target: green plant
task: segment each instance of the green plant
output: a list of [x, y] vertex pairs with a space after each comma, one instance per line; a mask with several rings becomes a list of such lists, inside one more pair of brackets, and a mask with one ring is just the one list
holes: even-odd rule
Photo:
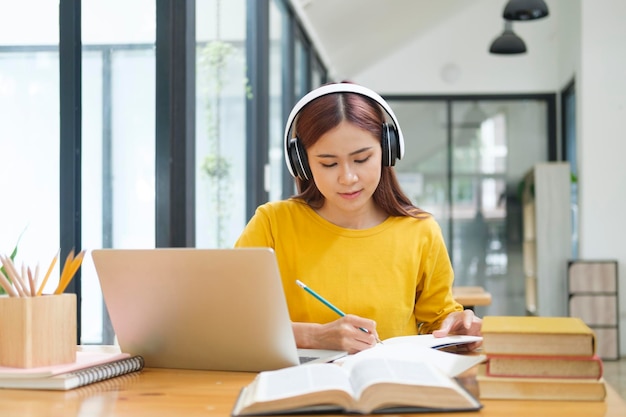
[[[9, 257], [13, 262], [18, 252], [18, 246], [22, 236], [24, 233], [26, 229], [24, 229], [18, 238], [16, 244]], [[10, 283], [12, 281], [11, 280], [5, 269], [4, 264], [0, 269], [0, 273], [2, 273], [6, 278]], [[0, 286], [0, 294], [4, 294], [6, 293], [4, 289]]]
[[214, 36], [205, 44], [198, 49], [198, 55], [197, 81], [203, 105], [207, 150], [206, 156], [200, 161], [199, 170], [208, 183], [209, 209], [215, 230], [209, 232], [215, 238], [218, 248], [227, 244], [227, 235], [228, 221], [232, 211], [232, 174], [233, 162], [222, 148], [224, 142], [231, 139], [221, 126], [222, 121], [231, 109], [229, 104], [224, 103], [233, 97], [225, 95], [225, 89], [229, 86], [229, 91], [243, 86], [245, 95], [249, 99], [252, 95], [250, 86], [244, 70], [245, 66], [242, 50], [238, 48], [234, 42], [222, 40], [221, 31], [221, 25], [224, 20], [222, 13], [223, 0], [214, 0], [215, 29]]
[[203, 76], [200, 82], [203, 87], [203, 94], [206, 100], [204, 109], [206, 124], [206, 134], [209, 152], [205, 157], [200, 167], [201, 171], [209, 181], [210, 199], [212, 206], [211, 210], [216, 213], [216, 231], [215, 235], [219, 247], [224, 239], [226, 223], [229, 215], [229, 198], [231, 162], [222, 154], [220, 136], [220, 118], [222, 93], [225, 82], [225, 72], [229, 59], [234, 54], [234, 49], [231, 44], [217, 40], [208, 43], [199, 53], [200, 72]]

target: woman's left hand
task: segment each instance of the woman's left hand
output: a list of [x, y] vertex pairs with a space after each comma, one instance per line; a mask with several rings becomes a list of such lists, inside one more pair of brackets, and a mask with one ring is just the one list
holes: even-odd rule
[[[476, 316], [472, 310], [466, 309], [467, 310], [453, 312], [446, 317], [442, 323], [441, 327], [433, 332], [433, 337], [444, 337], [453, 334], [458, 334], [481, 336], [482, 319]], [[478, 348], [481, 344], [481, 342], [477, 342], [468, 345], [467, 347], [471, 350]]]

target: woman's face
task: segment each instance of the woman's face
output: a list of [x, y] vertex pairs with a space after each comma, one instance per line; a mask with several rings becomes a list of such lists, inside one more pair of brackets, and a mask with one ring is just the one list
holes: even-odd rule
[[372, 196], [378, 185], [381, 177], [381, 147], [380, 140], [370, 132], [343, 120], [338, 126], [321, 136], [317, 142], [306, 151], [313, 178], [318, 189], [325, 198], [324, 210], [336, 213], [349, 214], [365, 213], [374, 207]]

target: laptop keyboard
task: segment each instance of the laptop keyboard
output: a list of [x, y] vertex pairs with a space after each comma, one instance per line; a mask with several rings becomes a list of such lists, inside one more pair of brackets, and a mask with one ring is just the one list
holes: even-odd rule
[[318, 359], [318, 357], [312, 356], [300, 356], [299, 359], [300, 364], [302, 364]]

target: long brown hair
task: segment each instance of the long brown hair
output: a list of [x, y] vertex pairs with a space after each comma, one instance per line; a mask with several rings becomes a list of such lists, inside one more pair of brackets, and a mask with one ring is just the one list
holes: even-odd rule
[[[346, 121], [360, 128], [368, 131], [375, 137], [382, 137], [382, 126], [385, 121], [384, 111], [374, 100], [360, 94], [347, 92], [327, 94], [316, 99], [306, 105], [298, 114], [293, 131], [306, 151], [317, 142], [322, 135], [339, 125], [342, 121]], [[389, 215], [398, 216], [424, 217], [429, 214], [413, 205], [400, 186], [393, 167], [383, 165], [380, 181], [372, 197], [375, 203]], [[320, 208], [324, 202], [324, 198], [313, 180], [296, 179], [298, 194], [293, 197], [301, 199], [314, 208]]]

